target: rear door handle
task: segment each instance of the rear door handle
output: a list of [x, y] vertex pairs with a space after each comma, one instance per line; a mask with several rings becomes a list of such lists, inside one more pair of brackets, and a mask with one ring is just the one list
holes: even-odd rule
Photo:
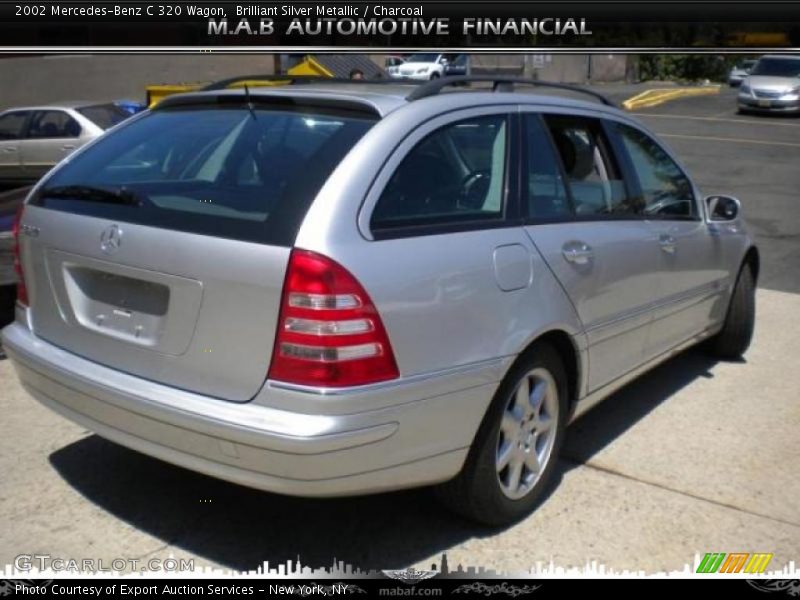
[[594, 258], [594, 254], [592, 248], [584, 242], [576, 241], [571, 241], [564, 244], [562, 248], [562, 253], [565, 259], [569, 262], [578, 265], [586, 265]]
[[4, 150], [8, 153], [12, 153], [17, 152], [17, 148], [15, 147], [5, 147]]
[[659, 244], [662, 250], [666, 253], [670, 254], [674, 254], [676, 250], [676, 240], [673, 236], [666, 234], [661, 234], [659, 237]]
[[73, 150], [75, 149], [75, 145], [63, 145], [62, 148], [64, 150]]

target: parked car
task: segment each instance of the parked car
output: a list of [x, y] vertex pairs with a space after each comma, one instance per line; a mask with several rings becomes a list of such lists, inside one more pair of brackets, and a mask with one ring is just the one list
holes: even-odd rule
[[130, 115], [136, 114], [145, 110], [149, 107], [146, 103], [134, 100], [126, 99], [122, 99], [114, 102], [115, 105]]
[[384, 69], [388, 75], [392, 78], [400, 78], [399, 69], [405, 62], [405, 59], [399, 56], [387, 56], [384, 61]]
[[75, 150], [100, 135], [107, 129], [119, 123], [129, 116], [127, 112], [112, 103], [71, 102], [54, 105], [15, 108], [0, 112], [0, 183], [25, 185], [36, 181], [55, 165]]
[[32, 188], [24, 187], [0, 193], [0, 286], [10, 286], [16, 284], [17, 278], [16, 266], [14, 260], [14, 225], [16, 214], [22, 208], [25, 198]]
[[445, 54], [427, 53], [417, 53], [408, 56], [403, 64], [399, 66], [397, 76], [404, 79], [427, 80], [435, 79], [444, 76], [448, 58]]
[[767, 55], [760, 58], [740, 87], [737, 101], [740, 112], [788, 113], [800, 113], [800, 56], [782, 55]]
[[732, 67], [728, 76], [728, 82], [730, 87], [738, 87], [749, 74], [752, 67], [756, 64], [756, 60], [743, 60]]
[[494, 89], [443, 88], [485, 79], [445, 78], [422, 85], [311, 83], [280, 88], [225, 89], [170, 97], [82, 149], [37, 184], [20, 215], [19, 242], [24, 281], [18, 288], [17, 321], [2, 331], [2, 340], [24, 386], [38, 401], [105, 438], [172, 463], [255, 488], [299, 496], [338, 496], [431, 485], [451, 508], [483, 523], [508, 523], [531, 510], [549, 484], [568, 423], [645, 371], [701, 340], [719, 357], [739, 357], [751, 342], [759, 254], [745, 228], [736, 198], [703, 195], [674, 156], [641, 122], [587, 89], [588, 100], [514, 92], [510, 78], [493, 78]]
[[470, 74], [469, 71], [470, 54], [458, 54], [448, 60], [445, 66], [444, 74], [447, 76], [465, 76]]

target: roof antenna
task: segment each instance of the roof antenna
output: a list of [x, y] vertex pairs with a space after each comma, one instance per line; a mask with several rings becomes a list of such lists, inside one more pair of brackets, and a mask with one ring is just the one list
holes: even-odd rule
[[245, 82], [244, 87], [247, 103], [247, 107], [250, 113], [254, 120], [257, 120], [256, 113], [255, 115], [254, 106], [250, 94], [248, 85]]

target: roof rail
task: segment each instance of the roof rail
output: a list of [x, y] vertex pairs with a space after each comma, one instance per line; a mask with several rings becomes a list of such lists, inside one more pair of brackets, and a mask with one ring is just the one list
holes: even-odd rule
[[589, 95], [606, 105], [616, 107], [615, 103], [602, 94], [581, 86], [509, 76], [450, 76], [438, 78], [430, 81], [413, 90], [405, 99], [412, 101], [439, 94], [444, 88], [459, 84], [478, 83], [492, 83], [492, 91], [513, 91], [515, 85], [527, 85], [537, 87], [557, 89]]
[[[292, 85], [308, 83], [332, 83], [365, 84], [390, 84], [405, 83], [408, 81], [404, 79], [383, 78], [379, 79], [359, 79], [337, 78], [315, 75], [302, 75], [257, 74], [253, 75], [238, 76], [214, 82], [202, 88], [203, 91], [223, 90], [235, 85], [253, 82], [273, 82], [277, 84], [283, 83], [287, 85]], [[256, 87], [254, 84], [249, 87]]]

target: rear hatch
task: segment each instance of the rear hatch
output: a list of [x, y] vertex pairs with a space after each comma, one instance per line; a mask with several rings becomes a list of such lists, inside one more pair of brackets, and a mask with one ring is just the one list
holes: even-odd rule
[[239, 98], [211, 96], [207, 103], [175, 104], [131, 121], [73, 157], [42, 184], [25, 210], [22, 255], [30, 302], [32, 327], [37, 336], [78, 355], [128, 373], [206, 395], [236, 401], [252, 399], [265, 380], [272, 351], [284, 277], [292, 243], [309, 206], [329, 174], [377, 118], [352, 106], [322, 105], [263, 97], [254, 105], [244, 106]]

